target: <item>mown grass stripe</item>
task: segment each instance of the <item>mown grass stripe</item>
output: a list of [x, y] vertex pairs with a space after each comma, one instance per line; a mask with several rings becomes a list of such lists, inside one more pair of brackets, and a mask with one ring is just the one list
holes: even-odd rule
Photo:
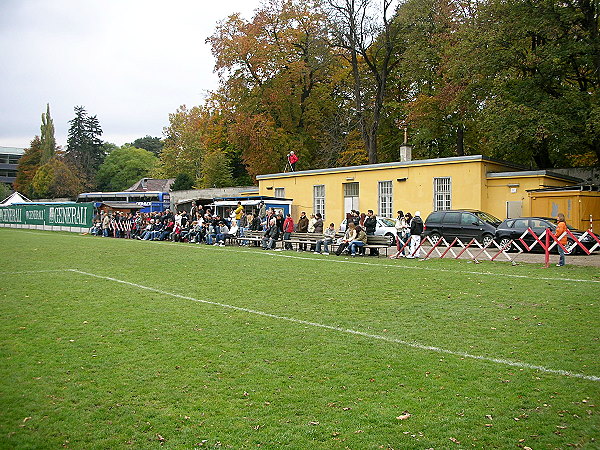
[[279, 320], [345, 333], [402, 345], [422, 350], [437, 352], [459, 357], [472, 359], [526, 369], [535, 370], [546, 373], [578, 378], [591, 381], [600, 381], [600, 377], [592, 375], [581, 374], [559, 369], [553, 369], [542, 366], [499, 358], [475, 355], [464, 352], [455, 351], [441, 348], [379, 335], [367, 333], [360, 331], [307, 321], [290, 317], [278, 315], [251, 309], [208, 300], [199, 299], [192, 297], [174, 293], [151, 287], [111, 277], [95, 274], [74, 269], [64, 269], [67, 271], [100, 279], [103, 279], [164, 295], [239, 311]]

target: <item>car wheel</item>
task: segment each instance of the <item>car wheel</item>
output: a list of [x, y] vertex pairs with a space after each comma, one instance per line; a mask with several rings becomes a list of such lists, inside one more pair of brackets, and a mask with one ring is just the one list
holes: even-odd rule
[[501, 248], [505, 248], [505, 246], [508, 246], [505, 250], [506, 251], [510, 251], [513, 249], [513, 245], [511, 244], [509, 247], [508, 245], [510, 241], [510, 239], [505, 237], [500, 240], [499, 244]]
[[390, 246], [394, 246], [396, 243], [396, 238], [394, 234], [390, 233], [386, 233], [385, 236], [388, 240], [388, 245]]
[[489, 245], [493, 239], [493, 236], [489, 234], [484, 234], [482, 238], [483, 244], [484, 247]]
[[[572, 253], [566, 253], [572, 255], [576, 255], [583, 252], [579, 246], [575, 246], [571, 252]], [[574, 241], [572, 239], [568, 238], [566, 247], [569, 248], [573, 245]], [[557, 254], [558, 252], [558, 243], [557, 245]]]
[[437, 244], [441, 237], [439, 233], [435, 232], [432, 232], [429, 236], [430, 240], [433, 245]]

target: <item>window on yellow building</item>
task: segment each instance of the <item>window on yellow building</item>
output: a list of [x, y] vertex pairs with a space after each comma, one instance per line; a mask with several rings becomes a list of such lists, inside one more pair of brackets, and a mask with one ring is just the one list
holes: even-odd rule
[[313, 210], [315, 214], [320, 213], [324, 219], [325, 215], [325, 185], [313, 185]]
[[379, 216], [391, 218], [393, 214], [393, 190], [392, 181], [379, 181], [378, 186], [379, 212]]
[[434, 178], [434, 196], [433, 201], [434, 207], [434, 211], [445, 210], [451, 209], [451, 177], [440, 177], [438, 178]]
[[274, 196], [277, 198], [285, 198], [285, 188], [275, 188], [274, 191]]
[[349, 183], [343, 183], [344, 201], [344, 212], [347, 213], [353, 210], [359, 210], [359, 182], [351, 182]]

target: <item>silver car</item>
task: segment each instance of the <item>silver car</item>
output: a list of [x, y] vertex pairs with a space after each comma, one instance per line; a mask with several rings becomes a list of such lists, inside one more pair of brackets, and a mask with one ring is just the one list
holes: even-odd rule
[[[390, 246], [395, 245], [396, 242], [397, 232], [395, 225], [395, 221], [391, 219], [383, 217], [377, 217], [377, 222], [375, 234], [381, 236], [386, 236], [389, 240]], [[345, 233], [347, 220], [345, 218], [340, 225], [340, 231]]]

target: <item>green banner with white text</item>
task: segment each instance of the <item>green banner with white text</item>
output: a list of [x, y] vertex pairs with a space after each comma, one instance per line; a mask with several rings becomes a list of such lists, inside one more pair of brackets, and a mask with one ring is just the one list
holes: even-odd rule
[[0, 207], [0, 223], [5, 224], [34, 225], [76, 227], [91, 227], [94, 213], [94, 207], [92, 203], [46, 203], [44, 204], [20, 204]]

